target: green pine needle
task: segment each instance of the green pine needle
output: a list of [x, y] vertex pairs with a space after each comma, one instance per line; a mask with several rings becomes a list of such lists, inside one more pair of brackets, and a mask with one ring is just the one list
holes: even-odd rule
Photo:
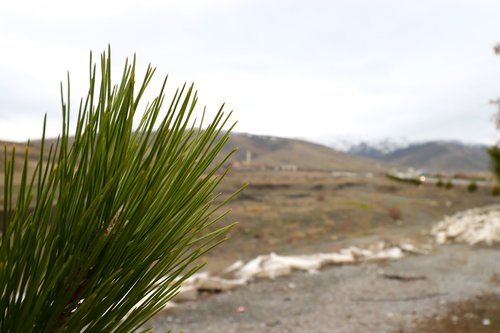
[[214, 191], [226, 172], [220, 172], [228, 156], [222, 159], [218, 156], [229, 137], [230, 130], [223, 131], [229, 117], [220, 110], [210, 124], [193, 124], [191, 120], [197, 99], [193, 86], [180, 88], [163, 116], [165, 81], [158, 96], [149, 102], [136, 128], [133, 122], [141, 99], [155, 71], [149, 66], [138, 88], [136, 84], [136, 61], [125, 65], [121, 82], [114, 86], [111, 81], [111, 59], [109, 50], [101, 56], [99, 83], [91, 56], [89, 93], [80, 103], [74, 137], [70, 137], [70, 88], [68, 76], [66, 99], [61, 87], [63, 125], [61, 134], [55, 144], [47, 144], [45, 137], [45, 118], [38, 162], [34, 171], [29, 168], [30, 142], [26, 147], [22, 172], [16, 200], [14, 196], [15, 148], [10, 151], [5, 147], [3, 210], [3, 230], [0, 238], [0, 332], [127, 332], [137, 329], [171, 300], [184, 280], [197, 270], [196, 260], [223, 239], [230, 227], [206, 230], [226, 212], [221, 211], [227, 201], [216, 205]]

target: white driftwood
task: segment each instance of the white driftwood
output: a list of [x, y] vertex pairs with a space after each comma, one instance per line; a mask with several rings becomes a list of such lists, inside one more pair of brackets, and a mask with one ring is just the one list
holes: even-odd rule
[[323, 267], [327, 265], [344, 264], [351, 264], [355, 263], [356, 260], [354, 256], [351, 252], [347, 251], [342, 251], [339, 253], [324, 253], [318, 254], [319, 259], [320, 257], [321, 262], [321, 266]]
[[321, 262], [320, 258], [316, 255], [304, 256], [280, 256], [274, 253], [270, 253], [270, 260], [278, 261], [286, 265], [290, 266], [291, 269], [306, 271], [317, 270], [321, 268]]
[[291, 267], [285, 263], [280, 261], [281, 260], [276, 260], [274, 252], [268, 255], [259, 255], [254, 259], [250, 261], [245, 265], [235, 272], [235, 276], [240, 279], [251, 280], [254, 278], [268, 278], [273, 279], [280, 276], [289, 275], [291, 272]]
[[250, 261], [246, 264], [245, 264], [239, 269], [234, 272], [235, 277], [238, 278], [245, 278], [250, 279], [258, 274], [261, 270], [261, 266], [263, 261], [265, 257], [264, 255], [260, 255]]
[[240, 287], [257, 278], [272, 279], [290, 274], [295, 270], [306, 271], [312, 273], [316, 273], [322, 268], [328, 265], [353, 264], [376, 260], [394, 260], [402, 258], [406, 253], [415, 254], [425, 254], [426, 252], [408, 243], [396, 246], [389, 245], [383, 241], [370, 248], [361, 248], [353, 246], [343, 249], [338, 252], [295, 256], [282, 256], [275, 253], [260, 255], [246, 263], [242, 261], [237, 261], [224, 270], [221, 276], [213, 276], [206, 272], [200, 272], [193, 275], [183, 282], [178, 294], [174, 299], [177, 302], [197, 300], [201, 291], [225, 291]]

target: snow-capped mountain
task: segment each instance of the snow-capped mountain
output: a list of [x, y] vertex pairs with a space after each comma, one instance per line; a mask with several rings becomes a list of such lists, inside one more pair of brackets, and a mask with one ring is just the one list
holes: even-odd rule
[[355, 138], [316, 138], [315, 141], [336, 149], [355, 155], [379, 160], [403, 167], [421, 168], [434, 171], [489, 171], [489, 158], [486, 151], [487, 146], [483, 144], [464, 143], [457, 141], [448, 141], [440, 140], [412, 143], [403, 138], [397, 139], [385, 139], [369, 141], [359, 140]]
[[378, 158], [382, 156], [393, 152], [394, 151], [408, 147], [411, 143], [405, 138], [386, 138], [369, 141], [354, 137], [346, 136], [336, 136], [334, 137], [323, 137], [307, 138], [308, 140], [325, 145], [334, 149], [362, 156], [373, 158]]
[[401, 149], [407, 148], [411, 144], [404, 138], [397, 140], [387, 138], [372, 142], [367, 142], [363, 141], [351, 146], [347, 151], [348, 152], [357, 155], [371, 158], [380, 159], [384, 156]]

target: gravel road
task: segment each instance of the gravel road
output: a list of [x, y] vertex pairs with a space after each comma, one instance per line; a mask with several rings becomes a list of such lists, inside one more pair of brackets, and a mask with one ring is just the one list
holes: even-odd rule
[[174, 332], [226, 332], [340, 332], [406, 332], [412, 328], [414, 320], [446, 311], [447, 302], [467, 299], [485, 292], [500, 293], [500, 285], [491, 283], [490, 279], [494, 273], [500, 273], [500, 247], [480, 247], [472, 248], [466, 245], [448, 245], [437, 248], [432, 254], [424, 256], [412, 256], [398, 261], [366, 264], [358, 266], [338, 266], [323, 270], [318, 274], [298, 273], [271, 281], [257, 281], [232, 292], [208, 296], [201, 300], [182, 304], [160, 314], [149, 322], [156, 332], [164, 332], [170, 328]]

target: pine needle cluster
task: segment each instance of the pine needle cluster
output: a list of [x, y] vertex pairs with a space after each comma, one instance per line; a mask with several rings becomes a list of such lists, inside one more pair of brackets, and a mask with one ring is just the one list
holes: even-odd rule
[[45, 137], [45, 118], [40, 146], [40, 157], [34, 171], [29, 168], [30, 143], [26, 144], [24, 164], [19, 184], [14, 184], [16, 150], [5, 147], [3, 209], [3, 225], [0, 237], [0, 332], [128, 332], [137, 329], [174, 297], [181, 283], [199, 268], [196, 264], [199, 257], [222, 241], [230, 226], [216, 228], [210, 227], [225, 214], [224, 205], [234, 194], [221, 199], [214, 192], [227, 172], [224, 166], [228, 156], [219, 157], [234, 124], [224, 131], [229, 117], [221, 109], [208, 124], [191, 120], [197, 99], [193, 86], [179, 88], [170, 102], [164, 109], [166, 78], [159, 93], [138, 117], [138, 106], [156, 70], [149, 66], [139, 85], [136, 84], [136, 61], [126, 62], [120, 82], [113, 86], [111, 79], [111, 59], [109, 50], [101, 56], [99, 75], [95, 74], [98, 66], [90, 61], [90, 84], [87, 96], [80, 101], [74, 136], [70, 136], [70, 87], [68, 75], [67, 94], [61, 86], [62, 104], [62, 132], [55, 143], [50, 144]]

